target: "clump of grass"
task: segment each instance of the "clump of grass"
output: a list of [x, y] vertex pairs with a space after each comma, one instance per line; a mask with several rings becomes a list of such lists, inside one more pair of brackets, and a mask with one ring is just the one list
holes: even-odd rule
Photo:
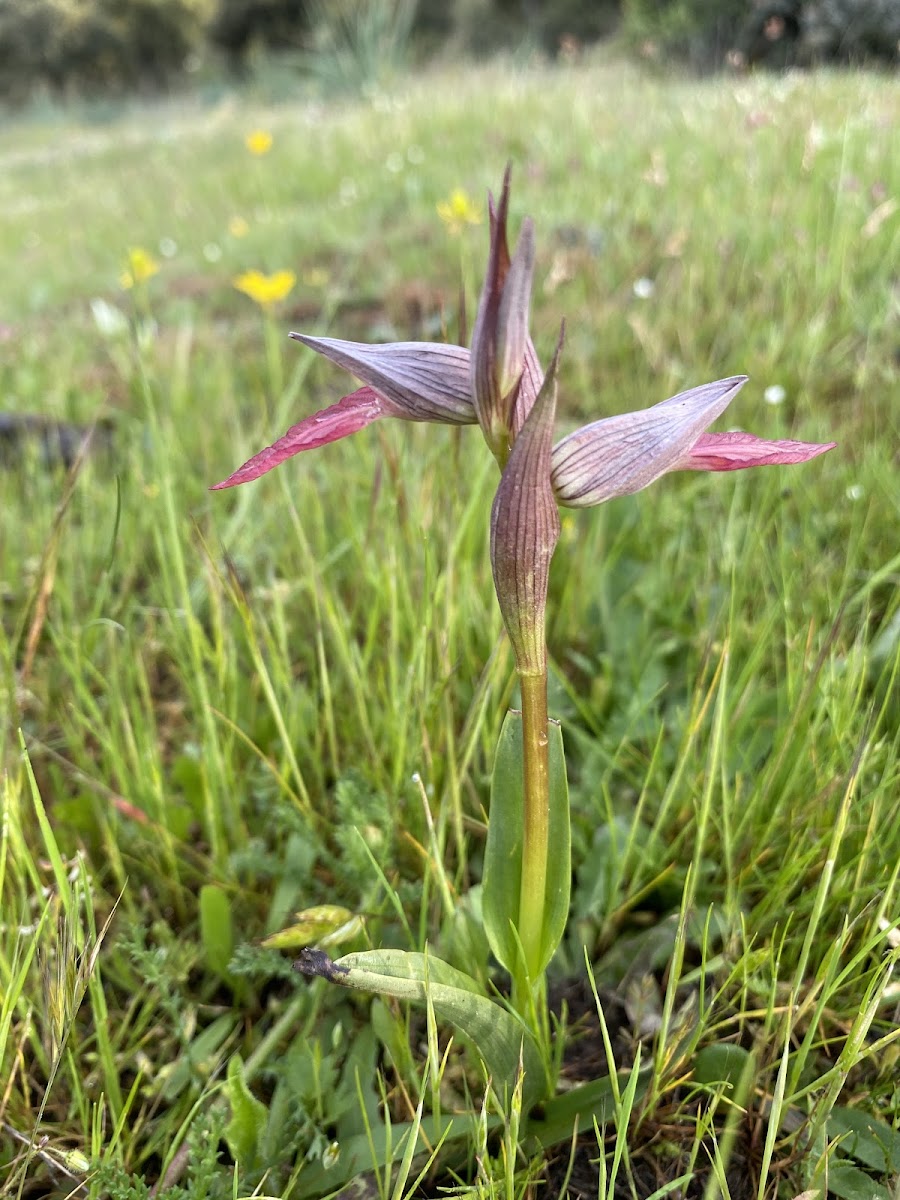
[[[485, 563], [491, 473], [472, 471], [454, 432], [388, 427], [272, 477], [267, 502], [238, 496], [225, 517], [204, 488], [271, 431], [334, 399], [335, 379], [285, 342], [272, 357], [264, 326], [230, 284], [242, 270], [292, 268], [299, 279], [283, 321], [386, 338], [455, 326], [460, 248], [435, 211], [457, 185], [479, 195], [504, 157], [516, 163], [519, 205], [551, 236], [536, 265], [541, 329], [571, 317], [562, 388], [568, 421], [638, 406], [714, 373], [752, 376], [731, 417], [770, 434], [842, 443], [821, 472], [728, 482], [690, 477], [566, 523], [551, 588], [552, 707], [571, 735], [576, 911], [558, 967], [581, 975], [586, 945], [601, 998], [616, 985], [638, 1017], [624, 1028], [652, 1068], [603, 1110], [590, 1154], [612, 1179], [674, 1178], [709, 1160], [721, 1188], [747, 1137], [759, 1195], [783, 1179], [788, 1187], [892, 1187], [895, 1086], [898, 615], [889, 434], [897, 423], [890, 299], [898, 229], [885, 204], [900, 186], [888, 119], [898, 100], [894, 80], [857, 75], [664, 84], [601, 62], [575, 71], [477, 72], [428, 78], [358, 105], [257, 110], [212, 126], [204, 112], [132, 114], [102, 132], [14, 125], [4, 133], [1, 254], [25, 267], [0, 273], [1, 381], [10, 407], [80, 422], [113, 411], [112, 447], [86, 459], [72, 483], [42, 466], [1, 468], [3, 762], [0, 1153], [11, 1183], [140, 1193], [140, 1180], [177, 1179], [189, 1194], [311, 1194], [383, 1157], [382, 1191], [420, 1171], [403, 1154], [414, 1142], [483, 1191], [522, 1190], [544, 1162], [540, 1128], [509, 1127], [488, 1096], [480, 1125], [440, 1123], [483, 1084], [433, 1034], [410, 1033], [408, 1016], [302, 985], [260, 941], [315, 905], [338, 905], [364, 918], [370, 942], [419, 949], [437, 925], [442, 950], [472, 966], [477, 921], [443, 919], [442, 887], [467, 896], [480, 874], [487, 773], [510, 675]], [[138, 244], [161, 260], [138, 301], [118, 284], [124, 258]], [[100, 333], [88, 303], [100, 296], [125, 314], [124, 332]], [[255, 1160], [238, 1168], [220, 1150], [249, 1146], [227, 1125], [245, 1111]], [[251, 160], [243, 136], [257, 126], [273, 131], [272, 151]], [[704, 1074], [702, 1052], [725, 1045], [744, 1056]], [[463, 228], [463, 255], [476, 255], [484, 229]]]

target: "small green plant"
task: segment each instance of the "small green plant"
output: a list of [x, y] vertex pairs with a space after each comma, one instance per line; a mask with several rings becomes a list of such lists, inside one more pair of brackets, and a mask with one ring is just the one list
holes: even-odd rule
[[558, 506], [588, 507], [641, 490], [667, 472], [677, 470], [725, 471], [760, 465], [802, 463], [834, 446], [790, 441], [767, 441], [741, 432], [705, 433], [747, 380], [737, 376], [694, 387], [648, 409], [592, 422], [553, 445], [558, 366], [564, 334], [544, 375], [528, 330], [535, 252], [533, 223], [526, 217], [513, 255], [507, 237], [510, 174], [507, 168], [498, 204], [489, 199], [490, 237], [488, 263], [470, 348], [433, 343], [362, 344], [298, 334], [291, 335], [357, 376], [364, 386], [325, 410], [302, 421], [214, 488], [226, 488], [254, 480], [290, 457], [357, 432], [380, 417], [478, 426], [502, 473], [490, 514], [490, 554], [496, 594], [514, 656], [522, 710], [507, 713], [496, 749], [482, 895], [483, 926], [490, 948], [513, 982], [509, 1009], [485, 995], [474, 978], [427, 954], [391, 950], [354, 953], [334, 962], [320, 950], [305, 951], [297, 966], [302, 972], [353, 988], [432, 1004], [437, 1015], [456, 1024], [475, 1043], [495, 1083], [514, 1080], [520, 1063], [524, 1070], [523, 1105], [548, 1097], [553, 1087], [552, 1051], [545, 971], [564, 936], [569, 912], [571, 869], [568, 788], [561, 727], [548, 717], [546, 619], [549, 567], [560, 533]]
[[309, 0], [307, 11], [311, 27], [312, 48], [305, 60], [309, 70], [327, 91], [352, 91], [381, 86], [390, 75], [399, 73], [407, 64], [416, 6], [415, 0]]

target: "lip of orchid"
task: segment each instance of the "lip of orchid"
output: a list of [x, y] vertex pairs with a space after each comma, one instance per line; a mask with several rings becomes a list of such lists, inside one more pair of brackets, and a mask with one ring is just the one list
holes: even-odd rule
[[703, 434], [671, 470], [707, 470], [720, 472], [767, 465], [787, 465], [805, 462], [836, 447], [836, 442], [820, 444], [788, 440], [767, 440], [742, 431], [732, 431], [720, 433]]
[[253, 481], [295, 455], [307, 450], [315, 449], [354, 434], [383, 415], [393, 415], [388, 410], [382, 397], [370, 387], [366, 386], [344, 397], [340, 401], [292, 426], [284, 435], [271, 445], [254, 455], [226, 479], [211, 486], [209, 490], [222, 490]]

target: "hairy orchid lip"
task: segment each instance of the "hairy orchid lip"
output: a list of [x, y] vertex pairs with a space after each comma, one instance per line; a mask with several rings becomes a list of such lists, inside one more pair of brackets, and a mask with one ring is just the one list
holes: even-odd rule
[[735, 376], [692, 388], [649, 408], [602, 419], [573, 432], [554, 446], [552, 457], [552, 479], [557, 502], [568, 507], [591, 507], [613, 498], [642, 490], [662, 475], [675, 470], [727, 471], [758, 466], [804, 462], [834, 447], [835, 443], [817, 444], [792, 441], [769, 441], [743, 433], [704, 433], [705, 428], [723, 412], [746, 381], [747, 376]]
[[273, 444], [253, 456], [224, 481], [212, 485], [209, 490], [221, 490], [253, 481], [295, 455], [307, 450], [315, 449], [353, 434], [387, 413], [386, 407], [381, 397], [371, 387], [363, 387], [329, 407], [308, 417], [293, 426]]
[[252, 457], [225, 480], [212, 486], [211, 490], [219, 490], [251, 482], [298, 453], [320, 447], [354, 434], [382, 416], [417, 421], [431, 421], [456, 425], [473, 424], [476, 420], [469, 387], [469, 351], [462, 347], [440, 343], [407, 343], [367, 344], [295, 333], [289, 335], [364, 381], [364, 386], [327, 408], [308, 417], [291, 427], [281, 438]]
[[672, 470], [689, 470], [728, 471], [768, 465], [790, 465], [806, 462], [836, 447], [836, 442], [820, 444], [788, 440], [766, 440], [744, 432], [737, 431], [702, 435], [683, 458], [676, 463]]

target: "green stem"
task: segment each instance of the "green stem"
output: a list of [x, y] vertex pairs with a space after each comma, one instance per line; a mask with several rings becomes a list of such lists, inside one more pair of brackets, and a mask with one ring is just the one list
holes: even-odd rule
[[532, 984], [536, 982], [541, 972], [543, 929], [546, 889], [549, 828], [549, 775], [547, 677], [546, 668], [541, 674], [520, 675], [522, 707], [524, 801], [524, 830], [518, 930], [524, 953], [526, 967]]

